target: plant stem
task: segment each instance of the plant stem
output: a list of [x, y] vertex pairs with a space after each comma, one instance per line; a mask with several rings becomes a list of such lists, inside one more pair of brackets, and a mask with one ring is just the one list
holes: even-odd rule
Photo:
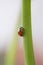
[[16, 28], [15, 31], [14, 36], [11, 42], [11, 44], [8, 51], [7, 51], [5, 59], [5, 64], [3, 65], [15, 65], [16, 53], [17, 49], [18, 37], [18, 33], [17, 35], [18, 29], [18, 27], [20, 22], [17, 22]]
[[24, 58], [25, 62], [25, 65], [35, 65], [34, 58], [33, 48], [32, 41], [32, 36], [31, 23], [31, 0], [23, 0], [23, 7], [22, 5], [23, 9], [23, 25], [22, 23], [24, 30], [25, 28], [25, 34], [23, 38], [24, 48], [24, 56], [25, 60]]

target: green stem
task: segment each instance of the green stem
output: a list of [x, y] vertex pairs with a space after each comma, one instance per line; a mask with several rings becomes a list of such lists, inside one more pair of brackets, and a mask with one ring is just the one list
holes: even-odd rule
[[14, 32], [14, 37], [12, 39], [11, 44], [8, 51], [7, 51], [5, 59], [5, 64], [3, 65], [15, 65], [16, 53], [18, 40], [18, 36], [17, 31], [18, 33], [18, 27], [20, 22], [18, 22], [16, 26], [15, 33]]
[[35, 65], [34, 58], [33, 48], [32, 41], [32, 36], [31, 23], [31, 0], [23, 0], [23, 27], [25, 30], [25, 34], [23, 38], [24, 44], [24, 55], [25, 61], [25, 65]]

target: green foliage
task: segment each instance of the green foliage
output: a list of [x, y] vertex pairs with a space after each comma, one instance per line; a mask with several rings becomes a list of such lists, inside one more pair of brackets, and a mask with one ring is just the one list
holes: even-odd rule
[[24, 61], [25, 59], [25, 65], [35, 65], [34, 60], [33, 45], [32, 44], [32, 35], [31, 22], [31, 0], [23, 0], [23, 25], [22, 23], [24, 30], [25, 28], [25, 34], [23, 38], [24, 48], [24, 59], [25, 57]]

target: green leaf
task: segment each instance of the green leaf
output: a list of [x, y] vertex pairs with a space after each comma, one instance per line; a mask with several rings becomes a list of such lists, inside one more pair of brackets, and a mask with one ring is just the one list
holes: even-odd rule
[[31, 0], [23, 0], [23, 25], [22, 23], [24, 30], [25, 28], [25, 34], [23, 38], [24, 50], [24, 55], [25, 65], [35, 65], [34, 56], [33, 48], [32, 39], [32, 35], [31, 22]]

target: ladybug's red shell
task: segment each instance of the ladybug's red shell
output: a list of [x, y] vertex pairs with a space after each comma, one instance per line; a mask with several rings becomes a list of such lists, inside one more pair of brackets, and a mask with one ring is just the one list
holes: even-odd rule
[[22, 31], [20, 31], [17, 33], [21, 36], [23, 36], [23, 35]]

